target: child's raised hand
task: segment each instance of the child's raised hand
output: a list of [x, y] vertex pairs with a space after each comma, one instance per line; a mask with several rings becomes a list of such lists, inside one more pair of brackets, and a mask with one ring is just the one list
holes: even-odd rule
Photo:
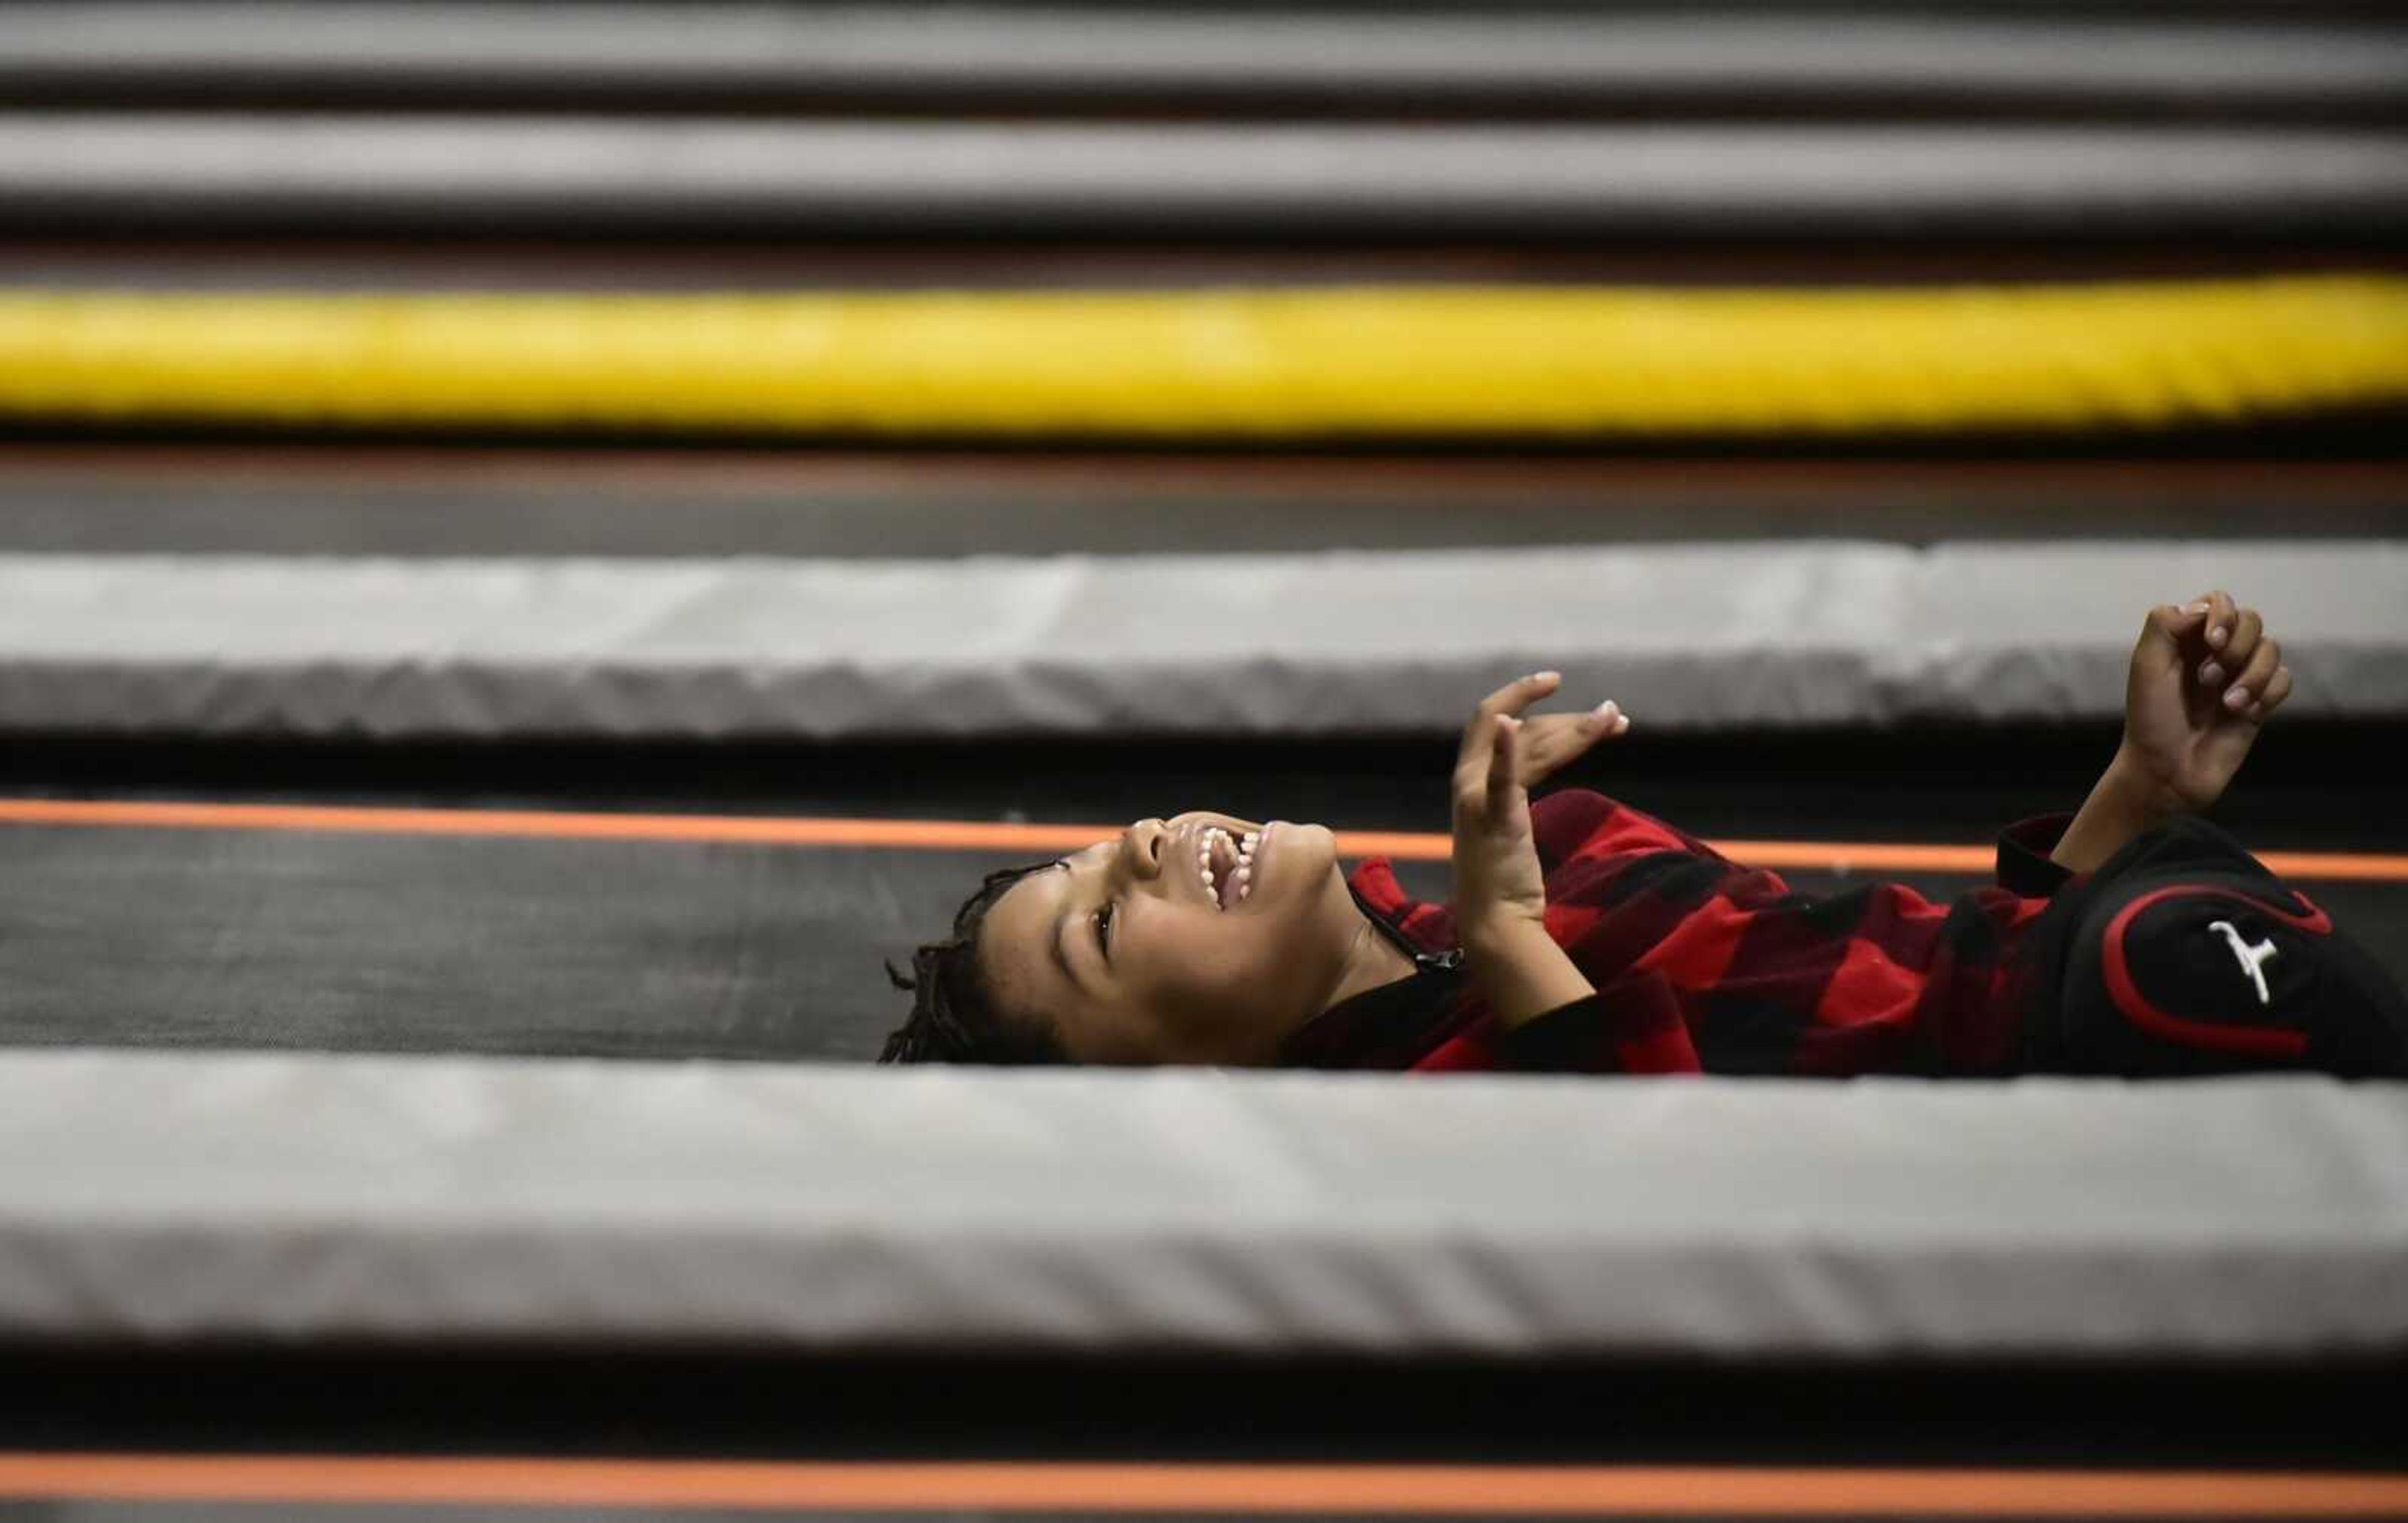
[[1528, 705], [1553, 693], [1561, 682], [1558, 673], [1541, 672], [1505, 685], [1482, 701], [1464, 733], [1453, 779], [1454, 907], [1459, 929], [1468, 937], [1510, 922], [1541, 923], [1545, 904], [1543, 879], [1529, 824], [1527, 789], [1605, 739], [1625, 733], [1630, 721], [1611, 701], [1584, 713], [1517, 717]]
[[2266, 633], [2258, 611], [2239, 606], [2229, 593], [2216, 590], [2186, 606], [2163, 606], [2150, 610], [2128, 672], [2123, 760], [2159, 792], [2168, 808], [2202, 811], [2220, 797], [2251, 749], [2263, 724], [2290, 695], [2294, 682], [2276, 640]]

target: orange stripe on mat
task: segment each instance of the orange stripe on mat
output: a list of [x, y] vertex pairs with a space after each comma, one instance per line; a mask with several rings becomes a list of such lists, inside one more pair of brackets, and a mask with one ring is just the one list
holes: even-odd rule
[[[1119, 833], [1119, 826], [1014, 824], [945, 821], [156, 802], [0, 799], [0, 824], [704, 842], [798, 846], [984, 851], [1040, 855], [1075, 850]], [[1712, 843], [1733, 860], [1767, 869], [1986, 875], [1995, 855], [1989, 847], [1868, 842], [1730, 840]], [[2267, 851], [2258, 856], [2274, 871], [2300, 881], [2408, 882], [2408, 855]], [[1338, 847], [1345, 855], [1387, 855], [1401, 860], [1446, 860], [1450, 839], [1437, 833], [1339, 831]]]
[[1808, 1516], [2374, 1517], [2408, 1515], [2408, 1475], [2182, 1472], [1329, 1465], [982, 1463], [902, 1464], [0, 1454], [0, 1496], [12, 1499], [894, 1510], [1338, 1513], [1467, 1516], [1485, 1514]]

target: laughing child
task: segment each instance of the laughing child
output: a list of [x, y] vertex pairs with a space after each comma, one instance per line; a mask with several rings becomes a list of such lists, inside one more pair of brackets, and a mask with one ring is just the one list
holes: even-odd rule
[[2408, 1001], [2377, 964], [2201, 815], [2221, 796], [2293, 682], [2259, 614], [2223, 593], [2149, 611], [2128, 672], [2123, 744], [2077, 814], [2022, 821], [2000, 837], [1996, 881], [1942, 904], [1887, 883], [1812, 898], [1626, 804], [1580, 789], [1530, 801], [1527, 789], [1631, 724], [1611, 701], [1582, 714], [1526, 714], [1559, 685], [1554, 672], [1521, 678], [1483, 701], [1464, 732], [1453, 778], [1453, 891], [1446, 906], [1409, 899], [1382, 858], [1343, 872], [1328, 828], [1200, 812], [1146, 820], [1067, 858], [993, 873], [956, 914], [952, 937], [914, 954], [911, 1016], [888, 1041], [881, 1061], [1211, 1065], [1416, 1070], [1994, 1078], [2044, 1072], [2181, 1077], [2264, 1069], [2408, 1078]]

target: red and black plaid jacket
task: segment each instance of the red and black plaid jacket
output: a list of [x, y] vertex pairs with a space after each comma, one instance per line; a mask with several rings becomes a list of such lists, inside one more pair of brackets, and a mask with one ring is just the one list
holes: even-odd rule
[[2071, 875], [2046, 859], [2071, 816], [2029, 819], [2000, 837], [1997, 883], [1937, 904], [1901, 884], [1873, 884], [1828, 896], [1796, 894], [1775, 873], [1742, 867], [1665, 823], [1592, 791], [1562, 790], [1534, 803], [1530, 814], [1547, 891], [1546, 927], [1598, 992], [1505, 1031], [1477, 999], [1461, 970], [1450, 911], [1406, 897], [1384, 858], [1366, 860], [1350, 878], [1359, 905], [1421, 964], [1418, 975], [1337, 1005], [1292, 1037], [1282, 1057], [1294, 1067], [1842, 1076], [1882, 1073], [1997, 1077], [2015, 1071], [2025, 992], [2018, 955], [2027, 930]]

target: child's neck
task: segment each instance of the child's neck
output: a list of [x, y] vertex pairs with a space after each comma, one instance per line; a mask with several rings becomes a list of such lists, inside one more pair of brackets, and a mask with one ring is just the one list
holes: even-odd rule
[[1392, 943], [1367, 916], [1351, 943], [1337, 984], [1323, 1009], [1331, 1008], [1368, 991], [1412, 977], [1417, 970], [1413, 960]]

